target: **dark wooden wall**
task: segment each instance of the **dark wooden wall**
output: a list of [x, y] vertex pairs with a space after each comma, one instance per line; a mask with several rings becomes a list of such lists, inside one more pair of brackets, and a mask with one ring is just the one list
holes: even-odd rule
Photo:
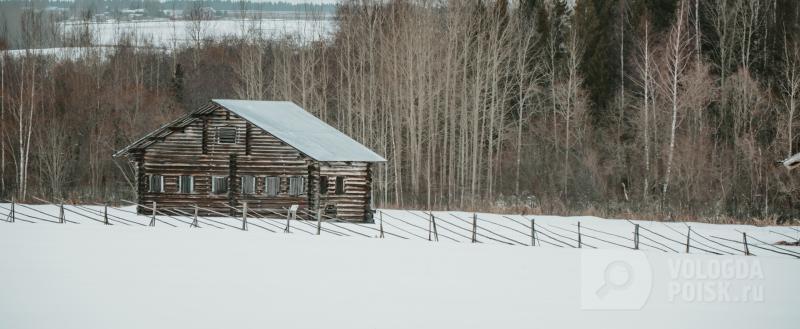
[[[327, 193], [321, 194], [320, 198], [321, 204], [336, 204], [337, 216], [345, 218], [364, 218], [369, 205], [370, 187], [368, 183], [368, 176], [367, 163], [348, 163], [334, 162], [332, 163], [325, 163], [320, 165], [320, 176], [327, 176], [329, 180]], [[344, 187], [343, 194], [336, 194], [336, 176], [344, 177]]]
[[[368, 219], [369, 194], [368, 164], [364, 163], [318, 163], [275, 137], [223, 108], [219, 108], [201, 117], [182, 129], [176, 130], [166, 137], [142, 150], [132, 150], [131, 160], [136, 162], [138, 185], [139, 203], [149, 206], [152, 201], [157, 201], [159, 209], [167, 210], [177, 208], [191, 213], [195, 204], [201, 207], [228, 214], [230, 210], [225, 204], [239, 207], [246, 201], [252, 210], [287, 208], [297, 203], [301, 208], [315, 210], [320, 173], [330, 178], [329, 193], [320, 195], [321, 204], [336, 204], [339, 219], [363, 221]], [[219, 144], [216, 140], [216, 128], [227, 126], [237, 127], [237, 144]], [[231, 176], [228, 195], [211, 194], [211, 176]], [[288, 194], [290, 176], [306, 176], [306, 195], [294, 196]], [[178, 178], [181, 174], [194, 176], [194, 192], [190, 194], [178, 193]], [[240, 176], [256, 176], [256, 193], [251, 195], [241, 195]], [[280, 176], [280, 195], [270, 197], [265, 194], [266, 176]], [[147, 176], [153, 174], [164, 175], [164, 193], [149, 192]], [[344, 176], [345, 194], [335, 195], [335, 176]]]

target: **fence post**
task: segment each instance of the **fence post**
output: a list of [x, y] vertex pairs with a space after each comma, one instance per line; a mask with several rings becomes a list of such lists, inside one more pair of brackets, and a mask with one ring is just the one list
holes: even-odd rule
[[15, 199], [12, 195], [11, 202], [11, 208], [9, 216], [10, 220], [11, 223], [15, 222]]
[[436, 222], [435, 223], [435, 218], [430, 210], [429, 209], [430, 222], [432, 225], [433, 230], [434, 240], [438, 242], [438, 234]]
[[635, 224], [634, 239], [634, 249], [637, 250], [639, 249], [639, 224]]
[[473, 213], [472, 232], [472, 243], [476, 243], [477, 241], [476, 237], [477, 223], [477, 214], [475, 213]]
[[751, 255], [750, 254], [748, 245], [747, 240], [747, 236], [745, 232], [742, 232], [743, 234], [744, 253], [747, 256]]
[[104, 219], [104, 224], [106, 225], [110, 225], [108, 217], [107, 208], [108, 210], [108, 205], [106, 202], [104, 205], [104, 211], [103, 215]]
[[432, 241], [432, 216], [429, 216], [428, 236], [428, 241]]
[[198, 216], [199, 208], [195, 203], [194, 208], [194, 215], [193, 219], [192, 226], [196, 228], [198, 227]]
[[291, 210], [287, 210], [286, 222], [286, 226], [284, 230], [285, 233], [289, 233], [289, 229], [291, 213]]
[[687, 236], [685, 252], [688, 253], [689, 253], [690, 249], [690, 240], [691, 230], [691, 226], [688, 226]]
[[580, 228], [581, 228], [579, 220], [577, 224], [578, 243], [578, 248], [582, 248], [582, 244], [581, 233]]
[[531, 246], [536, 246], [536, 238], [535, 223], [535, 219], [531, 219]]
[[298, 207], [298, 205], [292, 205], [289, 209], [287, 215], [287, 219], [286, 226], [284, 232], [286, 233], [290, 233], [290, 222], [291, 220], [296, 218], [296, 214]]
[[319, 209], [318, 208], [316, 213], [317, 225], [317, 235], [321, 235], [321, 210]]
[[384, 237], [383, 218], [382, 213], [383, 212], [379, 211], [379, 216], [380, 226], [379, 224], [380, 230], [380, 238], [384, 238]]
[[64, 205], [62, 201], [59, 206], [59, 222], [62, 224], [66, 223], [65, 218], [65, 216]]
[[149, 226], [153, 227], [155, 226], [157, 206], [156, 201], [153, 201], [152, 204], [152, 215], [151, 220], [149, 224]]
[[243, 224], [242, 229], [243, 231], [247, 231], [248, 230], [247, 225], [247, 218], [248, 206], [247, 202], [243, 202], [242, 218]]

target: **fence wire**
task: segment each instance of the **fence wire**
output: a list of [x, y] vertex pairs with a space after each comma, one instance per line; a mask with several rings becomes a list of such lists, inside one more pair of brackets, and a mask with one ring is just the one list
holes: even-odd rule
[[[572, 229], [547, 222], [537, 222], [524, 216], [500, 216], [508, 222], [496, 218], [478, 217], [476, 213], [470, 218], [447, 212], [436, 213], [404, 210], [408, 214], [426, 221], [428, 228], [407, 218], [402, 218], [380, 210], [376, 216], [386, 217], [377, 228], [378, 222], [370, 224], [350, 222], [325, 214], [319, 214], [309, 209], [299, 209], [297, 219], [289, 220], [288, 208], [275, 209], [247, 209], [247, 221], [246, 226], [273, 233], [284, 233], [288, 221], [291, 229], [315, 236], [318, 228], [322, 233], [345, 237], [353, 236], [371, 238], [386, 236], [403, 239], [430, 240], [425, 236], [435, 233], [440, 237], [455, 242], [469, 242], [484, 243], [490, 241], [506, 245], [531, 246], [534, 241], [541, 245], [564, 248], [578, 248], [578, 245], [598, 249], [597, 245], [585, 243], [587, 239], [601, 243], [606, 247], [636, 248], [620, 241], [634, 242], [632, 231], [631, 237], [573, 223], [579, 230]], [[61, 223], [80, 224], [86, 221], [75, 221], [75, 216], [94, 222], [112, 225], [137, 226], [149, 226], [145, 223], [127, 218], [119, 213], [131, 214], [173, 227], [179, 227], [170, 221], [184, 224], [190, 227], [243, 230], [245, 225], [243, 217], [230, 214], [243, 214], [244, 210], [224, 204], [232, 213], [226, 214], [213, 209], [196, 206], [197, 211], [218, 216], [195, 215], [181, 209], [154, 209], [148, 206], [125, 200], [121, 201], [155, 214], [141, 214], [136, 211], [98, 204], [89, 206], [62, 203], [63, 207], [44, 199], [36, 199], [65, 212], [63, 218], [26, 204], [15, 203], [14, 216], [15, 220], [28, 223]], [[736, 255], [745, 253], [743, 241], [717, 236], [707, 236], [693, 229], [688, 236], [671, 225], [660, 223], [669, 230], [687, 239], [689, 249], [716, 255]], [[639, 245], [663, 252], [681, 253], [674, 246], [687, 246], [687, 243], [639, 224]], [[768, 243], [749, 234], [748, 239], [759, 243], [747, 243], [748, 247], [794, 258], [800, 258], [800, 252]], [[11, 209], [1, 204], [0, 209], [5, 210], [5, 222], [9, 221]], [[769, 230], [773, 234], [793, 240], [798, 240], [787, 234]], [[532, 239], [530, 244], [520, 241], [519, 236]], [[800, 233], [796, 227], [787, 228]], [[68, 212], [74, 219], [67, 219]], [[689, 225], [683, 223], [689, 231]], [[319, 224], [315, 219], [320, 218]]]

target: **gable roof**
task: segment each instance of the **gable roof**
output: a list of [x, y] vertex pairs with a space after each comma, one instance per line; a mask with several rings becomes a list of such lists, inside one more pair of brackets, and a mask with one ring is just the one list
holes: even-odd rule
[[284, 101], [260, 101], [221, 99], [214, 99], [207, 105], [154, 131], [118, 152], [114, 156], [126, 155], [132, 149], [144, 148], [172, 133], [174, 128], [182, 128], [188, 125], [201, 116], [212, 112], [219, 107], [229, 110], [254, 125], [266, 131], [314, 160], [326, 162], [337, 161], [386, 162], [385, 159], [368, 148], [319, 119], [292, 102]]

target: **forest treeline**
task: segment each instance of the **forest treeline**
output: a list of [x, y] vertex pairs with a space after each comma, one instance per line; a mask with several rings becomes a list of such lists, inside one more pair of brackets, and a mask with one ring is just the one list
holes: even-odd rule
[[[112, 159], [110, 154], [144, 134], [214, 98], [292, 100], [389, 159], [374, 171], [374, 200], [377, 206], [497, 210], [570, 214], [774, 222], [797, 216], [798, 174], [775, 163], [800, 150], [795, 114], [800, 100], [800, 3], [790, 0], [651, 0], [578, 0], [573, 6], [562, 0], [528, 0], [510, 6], [507, 1], [394, 1], [346, 1], [337, 7], [335, 33], [329, 38], [307, 41], [296, 35], [272, 40], [253, 32], [245, 38], [206, 39], [169, 49], [131, 46], [142, 42], [122, 35], [117, 48], [100, 50], [84, 45], [81, 55], [59, 60], [30, 53], [2, 58], [2, 196], [26, 199], [37, 196], [99, 201], [129, 197], [133, 193], [130, 164], [123, 159]], [[35, 44], [37, 25], [25, 21], [27, 43]]]

